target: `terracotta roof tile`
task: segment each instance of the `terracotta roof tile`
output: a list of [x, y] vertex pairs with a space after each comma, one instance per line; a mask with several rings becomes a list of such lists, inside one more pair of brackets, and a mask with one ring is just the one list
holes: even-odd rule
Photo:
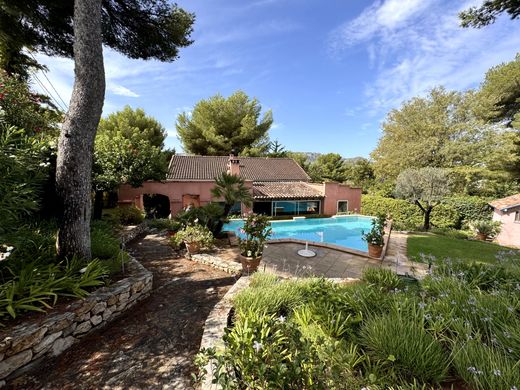
[[[245, 180], [258, 181], [310, 181], [310, 177], [305, 172], [293, 159], [287, 158], [240, 157], [238, 157], [240, 161], [240, 174]], [[202, 156], [174, 155], [171, 160], [169, 170], [167, 177], [168, 180], [212, 180], [223, 172], [227, 171], [228, 156]]]
[[496, 200], [493, 201], [489, 203], [492, 207], [502, 210], [518, 206], [520, 206], [520, 193], [511, 196]]
[[253, 185], [253, 197], [256, 199], [311, 199], [322, 198], [324, 195], [322, 191], [307, 183], [303, 182], [255, 182]]

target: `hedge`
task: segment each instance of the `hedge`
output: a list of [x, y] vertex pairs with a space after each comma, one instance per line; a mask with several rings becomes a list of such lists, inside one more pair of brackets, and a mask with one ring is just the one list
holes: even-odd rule
[[[487, 204], [486, 199], [478, 197], [462, 196], [447, 198], [442, 204], [435, 207], [432, 212], [431, 217], [432, 225], [441, 228], [454, 228], [459, 229], [467, 224], [471, 220], [491, 218], [490, 208]], [[389, 214], [392, 218], [396, 229], [411, 230], [422, 227], [423, 223], [423, 214], [417, 206], [405, 200], [372, 195], [362, 195], [362, 202], [361, 213], [367, 215]]]

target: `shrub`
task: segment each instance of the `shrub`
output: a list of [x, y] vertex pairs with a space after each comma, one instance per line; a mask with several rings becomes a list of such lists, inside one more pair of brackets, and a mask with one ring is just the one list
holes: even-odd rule
[[116, 219], [123, 225], [136, 225], [141, 223], [144, 219], [144, 214], [141, 210], [134, 206], [128, 206], [126, 207], [118, 207], [115, 212]]
[[481, 220], [470, 222], [470, 226], [474, 228], [477, 233], [482, 234], [489, 237], [492, 237], [500, 233], [501, 227], [501, 222], [497, 221]]
[[[470, 220], [491, 218], [490, 208], [485, 198], [466, 196], [447, 197], [442, 203], [434, 208], [431, 215], [431, 221], [433, 225], [438, 228], [454, 228], [458, 229], [466, 227]], [[362, 214], [369, 215], [377, 215], [379, 214], [390, 215], [394, 222], [394, 227], [397, 229], [413, 230], [422, 224], [423, 217], [422, 213], [418, 207], [404, 200], [372, 195], [362, 195]]]
[[175, 232], [179, 230], [182, 226], [180, 222], [173, 219], [161, 218], [159, 219], [152, 219], [148, 221], [148, 226], [152, 228], [155, 228], [161, 230], [166, 230]]
[[490, 220], [492, 215], [492, 208], [488, 203], [489, 199], [476, 196], [453, 196], [444, 200], [444, 204], [454, 209], [458, 212], [459, 218], [455, 226], [456, 229], [467, 228], [469, 222], [475, 220]]
[[178, 246], [182, 242], [193, 243], [197, 243], [204, 247], [211, 247], [214, 240], [213, 235], [210, 230], [206, 227], [199, 225], [191, 225], [179, 230], [171, 240], [171, 241], [174, 246]]
[[265, 241], [270, 237], [272, 230], [270, 226], [271, 224], [267, 216], [255, 214], [249, 214], [245, 220], [243, 228], [240, 229], [245, 238], [239, 237], [239, 245], [241, 253], [244, 256], [255, 258], [262, 255]]
[[378, 217], [372, 220], [371, 225], [371, 230], [366, 233], [362, 232], [362, 239], [371, 245], [380, 246], [382, 247], [384, 244], [384, 228], [386, 223], [385, 219], [385, 215], [379, 215]]
[[382, 288], [386, 290], [391, 290], [398, 289], [402, 288], [404, 283], [400, 277], [396, 273], [391, 270], [383, 268], [376, 268], [368, 267], [363, 272], [362, 279], [368, 283], [375, 286]]
[[190, 209], [186, 211], [182, 211], [175, 216], [175, 220], [183, 226], [185, 227], [190, 225], [197, 224], [201, 225], [208, 228], [213, 232], [217, 226], [224, 213], [223, 207], [216, 203], [212, 202], [204, 206], [200, 207], [195, 207]]
[[454, 349], [454, 365], [458, 375], [462, 378], [475, 389], [515, 389], [520, 382], [520, 361], [509, 358], [502, 352], [490, 347], [478, 339], [473, 339], [456, 345]]
[[394, 228], [399, 229], [404, 229], [413, 230], [422, 223], [423, 217], [418, 207], [404, 200], [371, 195], [362, 195], [362, 202], [361, 213], [365, 215], [371, 215], [371, 216], [383, 214], [388, 216], [393, 220]]
[[389, 370], [395, 371], [397, 377], [411, 380], [415, 378], [424, 383], [438, 383], [447, 378], [449, 362], [441, 344], [418, 323], [416, 319], [404, 317], [395, 312], [367, 320], [361, 334], [363, 344], [372, 358], [387, 365]]

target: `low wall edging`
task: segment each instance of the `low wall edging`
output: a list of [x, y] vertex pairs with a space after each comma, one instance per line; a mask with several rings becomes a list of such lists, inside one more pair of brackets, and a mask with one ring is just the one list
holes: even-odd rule
[[67, 306], [64, 312], [51, 314], [37, 323], [26, 322], [4, 331], [0, 337], [0, 387], [5, 385], [5, 381], [18, 376], [40, 364], [45, 359], [54, 356], [58, 356], [87, 335], [103, 327], [118, 317], [137, 303], [148, 296], [152, 290], [153, 274], [134, 258], [130, 257], [127, 266], [128, 277], [116, 282], [111, 286], [99, 288], [83, 299], [74, 302]]

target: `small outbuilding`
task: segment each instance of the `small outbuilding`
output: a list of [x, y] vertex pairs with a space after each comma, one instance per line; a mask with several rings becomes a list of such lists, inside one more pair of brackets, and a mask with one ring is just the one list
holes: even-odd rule
[[493, 221], [497, 221], [501, 222], [501, 230], [496, 239], [499, 244], [509, 246], [520, 247], [520, 193], [508, 197], [492, 201], [490, 204], [494, 209], [493, 216]]

